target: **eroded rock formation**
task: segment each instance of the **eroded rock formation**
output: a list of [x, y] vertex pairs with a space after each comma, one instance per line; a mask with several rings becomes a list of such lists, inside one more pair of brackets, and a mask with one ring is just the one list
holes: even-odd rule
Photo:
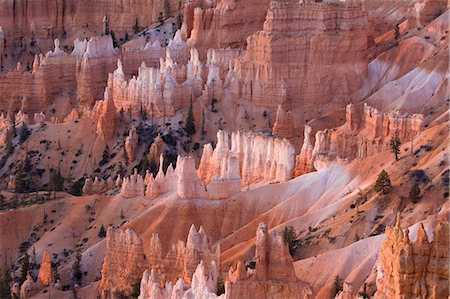
[[376, 298], [446, 298], [449, 293], [449, 287], [448, 283], [449, 275], [449, 255], [448, 251], [449, 241], [449, 226], [448, 222], [438, 222], [434, 228], [433, 237], [431, 241], [424, 228], [423, 224], [419, 224], [416, 241], [409, 240], [409, 230], [402, 231], [400, 224], [400, 217], [398, 214], [395, 227], [386, 229], [386, 239], [381, 248], [378, 269], [378, 274], [376, 282], [377, 286]]
[[242, 186], [247, 186], [254, 183], [261, 182], [282, 182], [290, 179], [292, 170], [294, 165], [294, 155], [295, 151], [292, 145], [286, 140], [271, 137], [267, 137], [257, 134], [249, 132], [234, 132], [231, 136], [231, 148], [229, 142], [229, 137], [226, 132], [220, 131], [217, 134], [217, 145], [213, 152], [211, 145], [205, 145], [204, 150], [198, 172], [201, 179], [206, 182], [211, 182], [216, 175], [223, 173], [223, 160], [234, 156], [239, 162], [239, 169], [242, 180]]
[[141, 239], [135, 232], [129, 229], [115, 231], [111, 228], [108, 228], [106, 238], [107, 246], [102, 268], [102, 279], [99, 286], [102, 294], [102, 298], [114, 298], [120, 294], [128, 296], [133, 292], [133, 284], [140, 282], [142, 274], [146, 270], [147, 263], [144, 252]]
[[256, 251], [255, 255], [256, 263], [255, 271], [247, 270], [240, 261], [235, 271], [230, 270], [229, 281], [225, 282], [226, 298], [309, 298], [312, 292], [307, 285], [298, 280], [294, 272], [293, 261], [287, 247], [279, 233], [275, 231], [269, 234], [267, 224], [260, 223], [256, 235]]

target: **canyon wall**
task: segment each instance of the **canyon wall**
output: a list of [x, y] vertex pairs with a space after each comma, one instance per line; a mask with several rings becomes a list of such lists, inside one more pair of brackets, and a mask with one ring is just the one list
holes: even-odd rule
[[417, 240], [413, 241], [409, 240], [409, 230], [403, 231], [400, 226], [400, 218], [398, 215], [395, 227], [386, 229], [386, 239], [381, 248], [378, 269], [378, 273], [376, 282], [377, 286], [377, 291], [374, 298], [446, 298], [449, 293], [449, 287], [448, 283], [449, 275], [449, 255], [448, 251], [449, 243], [449, 226], [448, 222], [438, 222], [435, 227], [433, 233], [433, 238], [431, 241], [422, 224], [419, 224], [417, 236]]
[[131, 1], [127, 0], [102, 1], [76, 0], [59, 0], [55, 1], [43, 0], [19, 0], [13, 1], [1, 0], [0, 5], [0, 17], [5, 34], [6, 40], [14, 40], [22, 36], [32, 37], [36, 39], [52, 39], [73, 30], [88, 28], [96, 34], [103, 32], [103, 17], [107, 16], [109, 29], [119, 35], [132, 32], [136, 26], [142, 28], [147, 27], [158, 20], [161, 14], [163, 18], [175, 15], [180, 8], [179, 0], [168, 0], [165, 6], [164, 1], [148, 0]]
[[271, 2], [262, 30], [248, 37], [247, 42], [248, 46], [243, 59], [235, 62], [230, 73], [228, 81], [234, 78], [240, 83], [240, 96], [260, 106], [275, 108], [284, 103], [286, 110], [291, 109], [296, 116], [294, 120], [296, 126], [302, 126], [307, 119], [319, 116], [324, 112], [336, 109], [353, 100], [351, 96], [360, 87], [367, 72], [367, 13], [360, 1], [326, 1], [322, 2], [307, 1], [300, 3]]
[[331, 162], [344, 162], [359, 158], [364, 158], [389, 149], [389, 143], [394, 133], [397, 132], [399, 137], [402, 142], [408, 142], [423, 130], [423, 115], [419, 114], [402, 114], [398, 111], [394, 111], [387, 113], [381, 112], [374, 108], [367, 105], [359, 108], [355, 105], [351, 104], [346, 106], [346, 123], [340, 127], [317, 132], [315, 136], [315, 143], [313, 148], [311, 141], [311, 128], [305, 127], [305, 139], [300, 153], [296, 158], [296, 166], [294, 172], [295, 176], [312, 171], [314, 169], [318, 170], [325, 167]]

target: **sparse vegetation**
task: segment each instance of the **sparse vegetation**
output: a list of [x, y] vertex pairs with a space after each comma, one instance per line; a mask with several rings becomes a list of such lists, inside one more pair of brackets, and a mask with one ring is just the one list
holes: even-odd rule
[[30, 269], [30, 264], [28, 252], [27, 254], [26, 252], [22, 260], [21, 265], [21, 271], [20, 284], [21, 284], [25, 281], [26, 281], [27, 276], [28, 272]]
[[81, 253], [78, 251], [77, 251], [74, 262], [73, 261], [72, 268], [72, 277], [73, 283], [77, 283], [78, 284], [81, 282], [82, 274], [80, 262], [81, 262]]
[[192, 137], [196, 133], [195, 122], [193, 111], [193, 105], [191, 100], [188, 113], [186, 120], [185, 130], [186, 134], [188, 137]]

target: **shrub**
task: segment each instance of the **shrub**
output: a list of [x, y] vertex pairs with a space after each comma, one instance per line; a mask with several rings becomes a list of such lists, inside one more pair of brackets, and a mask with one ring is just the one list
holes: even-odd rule
[[217, 278], [217, 288], [216, 295], [219, 296], [223, 294], [225, 294], [225, 289], [224, 280], [221, 274], [219, 274]]
[[380, 174], [379, 174], [375, 184], [374, 189], [377, 192], [382, 192], [383, 194], [387, 194], [389, 191], [391, 187], [391, 183], [390, 178], [388, 174], [385, 170], [382, 170]]

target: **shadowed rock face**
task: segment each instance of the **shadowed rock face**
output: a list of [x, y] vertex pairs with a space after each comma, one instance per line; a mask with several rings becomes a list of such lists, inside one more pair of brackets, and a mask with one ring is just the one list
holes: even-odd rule
[[433, 232], [434, 236], [431, 242], [422, 224], [419, 224], [417, 236], [417, 240], [411, 242], [409, 238], [409, 230], [403, 231], [400, 226], [400, 218], [398, 215], [395, 227], [386, 229], [386, 240], [381, 248], [378, 267], [377, 288], [375, 298], [446, 298], [449, 292], [448, 281], [449, 276], [448, 265], [449, 227], [448, 222], [438, 222]]

